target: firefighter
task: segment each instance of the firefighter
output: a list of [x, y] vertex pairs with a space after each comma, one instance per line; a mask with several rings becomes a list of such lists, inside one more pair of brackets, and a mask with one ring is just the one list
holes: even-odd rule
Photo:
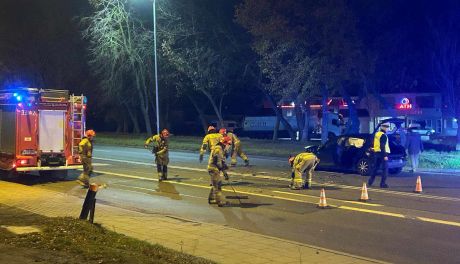
[[145, 141], [144, 148], [148, 148], [151, 142], [153, 145], [152, 152], [155, 156], [155, 161], [158, 173], [159, 181], [167, 180], [167, 166], [169, 162], [168, 141], [169, 136], [169, 132], [167, 129], [163, 129], [160, 134], [154, 135], [150, 137]]
[[214, 146], [216, 146], [220, 139], [221, 139], [222, 135], [217, 132], [215, 127], [213, 126], [209, 126], [207, 130], [208, 132], [208, 134], [204, 137], [201, 148], [200, 149], [200, 154], [199, 158], [200, 164], [203, 160], [203, 156], [206, 151], [211, 151]]
[[93, 143], [93, 138], [94, 138], [96, 134], [94, 130], [88, 130], [85, 132], [85, 136], [81, 141], [78, 146], [80, 158], [83, 166], [83, 171], [77, 179], [77, 182], [83, 186], [83, 187], [88, 188], [89, 186], [89, 178], [91, 175], [93, 171], [92, 163]]
[[368, 181], [368, 187], [372, 186], [379, 168], [382, 167], [382, 176], [380, 184], [380, 188], [386, 188], [390, 187], [386, 184], [386, 180], [388, 172], [388, 155], [390, 154], [390, 150], [388, 137], [386, 133], [391, 125], [388, 123], [384, 123], [380, 125], [380, 130], [374, 134], [373, 148], [372, 149], [374, 154], [373, 157], [373, 171], [371, 176]]
[[231, 139], [227, 136], [219, 138], [219, 141], [212, 149], [209, 157], [207, 169], [211, 178], [212, 187], [207, 201], [211, 204], [217, 204], [220, 208], [226, 204], [223, 200], [222, 193], [222, 180], [221, 171], [227, 179], [228, 176], [226, 171], [227, 167], [225, 161], [224, 155], [224, 151], [225, 147], [231, 145]]
[[231, 159], [231, 166], [236, 166], [237, 162], [237, 158], [238, 156], [244, 160], [245, 166], [249, 166], [249, 160], [248, 158], [242, 150], [241, 143], [241, 142], [237, 136], [232, 131], [228, 131], [224, 128], [222, 128], [219, 132], [223, 135], [225, 135], [229, 137], [232, 141], [231, 149], [230, 153]]
[[[292, 169], [291, 177], [292, 179], [291, 184], [288, 186], [293, 190], [299, 190], [303, 188], [308, 189], [312, 188], [312, 180], [313, 172], [320, 160], [312, 153], [305, 152], [297, 155], [297, 156], [289, 158], [289, 163]], [[307, 175], [306, 179], [303, 178], [306, 173]]]

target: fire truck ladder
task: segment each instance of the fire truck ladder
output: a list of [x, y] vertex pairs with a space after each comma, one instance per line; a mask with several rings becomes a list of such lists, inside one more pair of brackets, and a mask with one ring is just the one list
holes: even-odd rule
[[77, 96], [75, 95], [71, 95], [70, 98], [71, 105], [71, 109], [70, 124], [72, 128], [72, 155], [78, 155], [78, 143], [82, 140], [85, 130], [85, 121], [84, 100], [85, 96], [81, 95]]

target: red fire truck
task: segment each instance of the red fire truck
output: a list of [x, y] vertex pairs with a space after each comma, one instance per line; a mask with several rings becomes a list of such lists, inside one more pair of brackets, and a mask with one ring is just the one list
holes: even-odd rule
[[21, 172], [38, 171], [40, 175], [48, 175], [58, 172], [62, 175], [66, 175], [68, 170], [82, 168], [78, 153], [78, 145], [84, 135], [85, 125], [86, 96], [80, 95], [72, 95], [66, 90], [55, 90], [31, 88], [20, 88], [8, 90], [0, 90], [0, 176], [6, 177]]

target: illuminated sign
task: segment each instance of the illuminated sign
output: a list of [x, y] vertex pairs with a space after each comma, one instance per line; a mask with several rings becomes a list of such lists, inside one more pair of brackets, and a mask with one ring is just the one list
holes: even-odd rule
[[403, 98], [402, 98], [399, 104], [396, 104], [396, 109], [403, 110], [413, 109], [412, 108], [412, 104], [411, 104], [409, 99], [405, 97]]

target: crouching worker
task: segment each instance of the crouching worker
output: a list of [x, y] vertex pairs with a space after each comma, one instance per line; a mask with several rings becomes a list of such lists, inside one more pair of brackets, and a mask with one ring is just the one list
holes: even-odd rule
[[168, 169], [167, 166], [169, 162], [168, 141], [169, 136], [169, 132], [167, 129], [163, 129], [159, 135], [154, 135], [146, 140], [144, 146], [147, 149], [150, 143], [154, 144], [153, 145], [152, 152], [155, 156], [155, 163], [156, 163], [159, 181], [167, 180], [167, 173]]
[[232, 143], [229, 137], [222, 137], [216, 145], [212, 149], [209, 157], [208, 164], [208, 171], [211, 178], [212, 187], [207, 201], [211, 204], [217, 204], [220, 208], [226, 204], [222, 196], [222, 178], [221, 171], [227, 178], [227, 166], [225, 162], [225, 156], [224, 149]]
[[[313, 172], [320, 160], [312, 153], [303, 152], [297, 155], [297, 156], [289, 158], [289, 163], [292, 169], [291, 179], [292, 178], [291, 185], [290, 183], [289, 187], [294, 190], [299, 190], [303, 188], [310, 189], [312, 185], [312, 180]], [[303, 178], [306, 173], [306, 179]]]
[[80, 157], [83, 167], [83, 171], [79, 176], [77, 180], [78, 183], [84, 187], [87, 188], [89, 187], [89, 179], [93, 171], [92, 163], [93, 143], [93, 139], [96, 135], [95, 131], [90, 129], [85, 132], [85, 136], [81, 141], [78, 146], [79, 153]]

